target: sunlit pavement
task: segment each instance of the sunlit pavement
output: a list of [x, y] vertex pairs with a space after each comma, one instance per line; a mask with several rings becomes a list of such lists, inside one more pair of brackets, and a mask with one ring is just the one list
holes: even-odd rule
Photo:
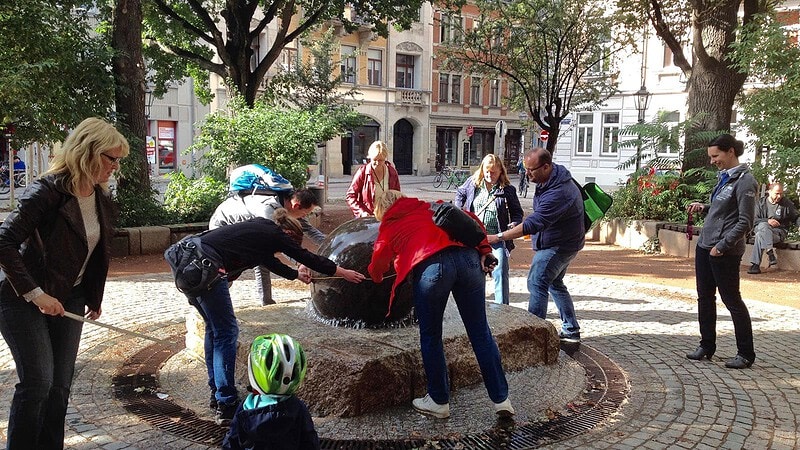
[[[736, 355], [731, 319], [723, 305], [718, 305], [718, 350], [712, 361], [690, 361], [683, 356], [699, 343], [694, 291], [585, 275], [568, 275], [565, 281], [573, 294], [584, 343], [606, 354], [625, 371], [630, 383], [630, 396], [615, 415], [592, 430], [546, 448], [588, 448], [595, 449], [670, 448], [791, 449], [800, 447], [796, 430], [800, 424], [800, 334], [797, 330], [800, 314], [797, 309], [748, 300], [754, 330], [757, 359], [752, 368], [744, 370], [725, 369], [723, 361]], [[112, 376], [125, 358], [151, 343], [91, 325], [85, 325], [67, 421], [66, 447], [78, 449], [160, 449], [209, 448], [155, 428], [123, 409], [113, 395]], [[182, 332], [184, 318], [190, 307], [183, 296], [175, 290], [168, 273], [112, 279], [108, 282], [101, 321], [162, 338]], [[0, 340], [0, 405], [0, 433], [5, 432], [10, 401], [17, 380], [12, 358], [4, 342]], [[524, 271], [513, 272], [511, 286], [513, 307], [526, 307], [527, 297]], [[252, 280], [235, 283], [233, 294], [236, 306], [255, 306]], [[332, 182], [330, 191], [343, 198], [347, 182]], [[419, 197], [438, 195], [438, 190], [419, 184]], [[558, 314], [551, 303], [548, 319], [558, 326]], [[296, 292], [275, 292], [279, 300], [289, 300]], [[0, 434], [0, 446], [5, 444], [4, 436]]]

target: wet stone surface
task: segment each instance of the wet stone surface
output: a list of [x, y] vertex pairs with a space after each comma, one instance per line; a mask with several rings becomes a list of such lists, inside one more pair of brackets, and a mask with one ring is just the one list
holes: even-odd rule
[[[411, 313], [413, 302], [410, 284], [405, 282], [399, 286], [388, 318], [390, 292], [396, 276], [393, 268], [379, 284], [368, 279], [357, 285], [337, 277], [330, 277], [317, 273], [313, 274], [314, 280], [312, 286], [312, 309], [317, 317], [329, 325], [340, 326], [377, 328], [390, 326], [394, 323], [406, 321]], [[378, 233], [379, 223], [373, 217], [351, 220], [341, 225], [330, 233], [319, 249], [318, 254], [329, 258], [340, 266], [366, 274]]]

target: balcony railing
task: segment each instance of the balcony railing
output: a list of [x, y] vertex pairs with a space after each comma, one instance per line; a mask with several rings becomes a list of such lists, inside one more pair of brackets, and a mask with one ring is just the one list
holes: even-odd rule
[[398, 98], [400, 103], [405, 104], [416, 104], [420, 105], [424, 104], [425, 94], [423, 91], [417, 90], [398, 90], [399, 95]]

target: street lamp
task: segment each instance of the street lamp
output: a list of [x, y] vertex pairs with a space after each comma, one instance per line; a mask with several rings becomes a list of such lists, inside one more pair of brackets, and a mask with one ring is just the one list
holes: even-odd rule
[[[644, 119], [645, 113], [648, 108], [652, 94], [647, 89], [643, 83], [641, 87], [634, 95], [634, 103], [638, 113], [638, 123], [640, 124], [644, 123]], [[641, 163], [641, 134], [639, 134], [638, 139], [636, 158], [636, 171], [639, 171]]]

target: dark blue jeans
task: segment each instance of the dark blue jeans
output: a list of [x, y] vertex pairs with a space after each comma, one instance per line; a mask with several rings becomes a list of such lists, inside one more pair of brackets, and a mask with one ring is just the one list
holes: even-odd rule
[[700, 346], [712, 353], [716, 351], [716, 322], [717, 318], [716, 301], [717, 290], [722, 301], [731, 314], [735, 332], [738, 353], [752, 362], [755, 357], [751, 319], [747, 308], [741, 296], [740, 289], [740, 271], [741, 255], [725, 255], [714, 257], [710, 255], [710, 250], [697, 246], [695, 262], [696, 282], [698, 297], [698, 318], [701, 337]]
[[204, 320], [205, 324], [204, 352], [208, 375], [208, 383], [210, 390], [214, 392], [218, 403], [222, 405], [230, 405], [237, 402], [238, 396], [235, 384], [235, 373], [236, 353], [239, 330], [232, 304], [226, 279], [220, 280], [207, 292], [191, 301]]
[[530, 294], [528, 311], [542, 319], [546, 318], [549, 296], [552, 295], [555, 304], [559, 312], [562, 323], [561, 333], [565, 336], [574, 337], [580, 337], [580, 327], [575, 314], [573, 300], [563, 280], [570, 262], [577, 256], [577, 251], [563, 251], [557, 247], [552, 248], [540, 249], [535, 251], [527, 280], [527, 286]]
[[[64, 449], [65, 418], [82, 328], [82, 322], [63, 317], [43, 315], [36, 305], [17, 298], [2, 298], [0, 302], [0, 330], [13, 356], [19, 381], [15, 388], [9, 415], [7, 439], [7, 449]], [[75, 287], [64, 304], [65, 310], [82, 316], [85, 311], [85, 297], [81, 287]]]
[[417, 264], [413, 269], [412, 278], [415, 307], [419, 323], [421, 352], [427, 380], [427, 392], [437, 404], [449, 403], [449, 386], [447, 366], [442, 340], [443, 316], [451, 291], [460, 315], [477, 360], [485, 386], [491, 400], [496, 403], [504, 402], [508, 396], [508, 387], [498, 347], [492, 336], [486, 316], [485, 293], [485, 277], [480, 266], [480, 257], [475, 249], [463, 247], [448, 247]]

